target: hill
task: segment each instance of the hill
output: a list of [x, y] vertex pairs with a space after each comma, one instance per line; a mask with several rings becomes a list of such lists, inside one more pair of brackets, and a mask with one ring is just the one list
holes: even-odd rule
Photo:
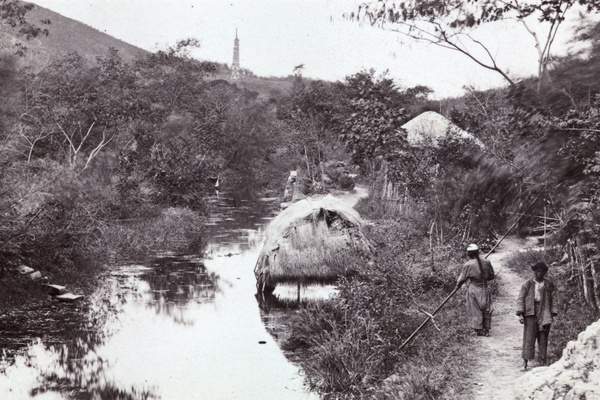
[[[17, 60], [17, 67], [30, 67], [35, 71], [39, 71], [54, 55], [76, 52], [86, 60], [93, 61], [99, 56], [106, 55], [110, 47], [115, 48], [124, 61], [131, 62], [137, 57], [148, 53], [147, 51], [104, 33], [83, 23], [64, 16], [43, 7], [36, 5], [33, 9], [26, 14], [26, 18], [29, 23], [37, 25], [49, 31], [49, 36], [42, 35], [24, 43], [28, 50], [25, 56]], [[228, 65], [221, 65], [212, 79], [216, 80], [223, 79], [242, 88], [257, 92], [262, 97], [266, 99], [279, 97], [288, 93], [293, 83], [293, 76], [283, 77], [257, 77], [249, 71], [247, 75], [238, 80], [231, 79]], [[50, 25], [40, 25], [42, 20], [50, 20]]]
[[111, 47], [117, 49], [119, 54], [125, 61], [130, 62], [139, 55], [145, 54], [146, 51], [109, 35], [80, 22], [66, 17], [45, 8], [37, 5], [25, 15], [29, 23], [39, 25], [41, 20], [50, 20], [51, 24], [43, 27], [49, 30], [49, 36], [40, 36], [27, 42], [28, 53], [18, 62], [22, 66], [28, 66], [36, 70], [42, 67], [53, 56], [60, 53], [78, 52], [85, 59], [92, 61], [98, 56], [105, 55]]

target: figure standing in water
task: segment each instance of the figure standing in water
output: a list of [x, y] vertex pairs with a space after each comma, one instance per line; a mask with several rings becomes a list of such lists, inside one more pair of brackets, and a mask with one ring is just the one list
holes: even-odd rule
[[470, 244], [467, 248], [467, 255], [470, 259], [463, 265], [463, 269], [457, 281], [457, 289], [467, 282], [466, 304], [469, 321], [477, 336], [488, 336], [491, 328], [491, 318], [493, 310], [492, 305], [492, 300], [488, 282], [494, 279], [494, 271], [490, 260], [480, 258], [478, 245]]
[[524, 324], [522, 356], [524, 361], [523, 366], [523, 370], [527, 370], [528, 366], [528, 361], [535, 359], [535, 345], [537, 340], [538, 348], [538, 361], [540, 365], [546, 365], [547, 361], [547, 347], [550, 328], [555, 316], [558, 316], [558, 304], [555, 294], [555, 287], [553, 283], [545, 278], [549, 267], [543, 262], [538, 262], [530, 268], [534, 271], [534, 278], [526, 281], [522, 286], [517, 300], [516, 313], [519, 317], [520, 324]]

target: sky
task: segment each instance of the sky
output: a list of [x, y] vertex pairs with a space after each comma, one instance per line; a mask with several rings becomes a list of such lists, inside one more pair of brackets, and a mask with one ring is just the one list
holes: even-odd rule
[[[240, 46], [240, 65], [260, 76], [286, 76], [292, 73], [296, 65], [304, 64], [303, 76], [334, 81], [365, 69], [375, 69], [379, 74], [388, 71], [388, 76], [404, 87], [424, 85], [434, 88], [436, 98], [461, 95], [467, 85], [480, 90], [507, 84], [500, 75], [482, 68], [461, 54], [429, 44], [417, 43], [397, 33], [348, 21], [342, 17], [342, 13], [355, 10], [358, 2], [354, 0], [90, 0], [33, 0], [34, 3], [91, 26], [110, 35], [147, 50], [154, 51], [175, 44], [178, 40], [191, 37], [201, 40], [201, 48], [192, 55], [199, 59], [231, 64], [233, 55], [233, 43], [237, 29]], [[518, 22], [510, 21], [486, 26], [474, 33], [485, 42], [512, 78], [535, 75], [537, 66], [537, 56], [533, 39]], [[565, 23], [555, 47], [558, 54], [564, 54], [569, 47], [569, 39], [573, 37], [572, 27], [581, 24], [577, 19]], [[530, 21], [531, 26], [540, 28], [535, 21]]]

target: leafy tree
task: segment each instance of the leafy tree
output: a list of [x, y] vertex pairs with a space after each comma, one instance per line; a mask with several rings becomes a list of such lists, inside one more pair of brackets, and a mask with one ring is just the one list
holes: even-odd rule
[[557, 116], [563, 115], [570, 109], [584, 110], [592, 105], [596, 95], [600, 92], [600, 83], [595, 78], [600, 72], [600, 24], [582, 27], [579, 35], [573, 41], [587, 42], [591, 45], [580, 53], [557, 60], [553, 65], [550, 71], [551, 85], [546, 85], [543, 89], [540, 97], [544, 102], [544, 106], [548, 108]]
[[126, 67], [117, 55], [115, 49], [105, 58], [99, 58], [99, 67], [90, 68], [77, 53], [68, 54], [53, 61], [35, 77], [27, 76], [22, 81], [26, 95], [22, 103], [19, 123], [15, 125], [16, 132], [23, 140], [28, 149], [28, 161], [32, 156], [43, 157], [60, 157], [68, 162], [71, 168], [87, 168], [92, 160], [110, 143], [123, 137], [125, 133], [125, 125], [132, 119], [148, 112], [147, 103], [137, 95], [133, 72]]
[[197, 103], [196, 95], [204, 84], [204, 77], [216, 71], [217, 64], [210, 62], [201, 62], [190, 57], [189, 53], [191, 48], [199, 47], [199, 41], [195, 39], [186, 39], [178, 42], [175, 46], [150, 54], [136, 63], [136, 69], [142, 78], [141, 87], [148, 90], [141, 90], [141, 95], [154, 104], [153, 108], [157, 118], [165, 118], [170, 112], [180, 109], [190, 109], [191, 105]]
[[351, 98], [348, 107], [351, 114], [342, 122], [342, 138], [352, 152], [353, 161], [358, 165], [365, 166], [376, 161], [378, 157], [403, 150], [406, 146], [406, 136], [399, 128], [407, 120], [407, 116], [403, 108], [396, 108], [386, 95], [392, 91], [391, 81], [384, 82], [380, 85], [370, 85], [374, 83], [368, 78], [364, 81], [351, 83], [363, 86], [359, 97]]
[[352, 154], [353, 161], [358, 165], [367, 166], [373, 171], [378, 160], [393, 156], [399, 161], [399, 154], [410, 152], [406, 139], [406, 133], [399, 128], [412, 117], [407, 112], [408, 106], [414, 109], [416, 104], [425, 104], [430, 89], [423, 86], [402, 90], [397, 87], [391, 79], [383, 77], [376, 78], [373, 71], [358, 73], [347, 78], [344, 101], [344, 116], [339, 125], [339, 131], [343, 140]]
[[304, 159], [308, 174], [314, 182], [324, 175], [323, 164], [328, 160], [328, 148], [335, 147], [335, 138], [334, 129], [341, 115], [342, 99], [338, 97], [339, 91], [339, 85], [334, 85], [321, 81], [305, 82], [299, 74], [294, 79], [291, 95], [279, 104], [277, 111], [277, 116], [288, 124], [288, 128], [292, 130], [296, 138], [297, 154], [301, 155]]

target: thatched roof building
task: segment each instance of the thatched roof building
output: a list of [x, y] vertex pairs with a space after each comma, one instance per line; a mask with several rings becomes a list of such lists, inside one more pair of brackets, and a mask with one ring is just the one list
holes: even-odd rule
[[410, 144], [414, 146], [420, 146], [426, 143], [430, 143], [435, 146], [439, 140], [449, 136], [456, 139], [472, 141], [482, 148], [482, 143], [470, 133], [458, 127], [447, 118], [436, 112], [432, 111], [428, 111], [421, 114], [404, 124], [402, 127], [407, 133], [407, 139]]
[[[470, 142], [482, 149], [485, 147], [482, 142], [470, 133], [460, 128], [447, 118], [436, 112], [432, 111], [428, 111], [420, 114], [400, 127], [405, 131], [408, 144], [417, 149], [434, 148], [439, 148], [441, 139], [450, 139], [460, 142], [458, 143]], [[383, 186], [381, 196], [382, 199], [403, 202], [398, 204], [405, 204], [408, 199], [407, 189], [402, 187], [400, 183], [388, 179], [387, 165], [383, 166]], [[436, 171], [438, 166], [431, 166], [431, 171]]]
[[350, 257], [358, 253], [369, 253], [373, 250], [361, 231], [362, 222], [358, 212], [341, 200], [330, 195], [318, 200], [313, 200], [309, 198], [293, 203], [276, 217], [267, 228], [266, 238], [255, 268], [256, 275], [258, 292], [272, 292], [277, 283], [286, 282], [306, 283], [313, 282], [331, 282], [348, 272]]

